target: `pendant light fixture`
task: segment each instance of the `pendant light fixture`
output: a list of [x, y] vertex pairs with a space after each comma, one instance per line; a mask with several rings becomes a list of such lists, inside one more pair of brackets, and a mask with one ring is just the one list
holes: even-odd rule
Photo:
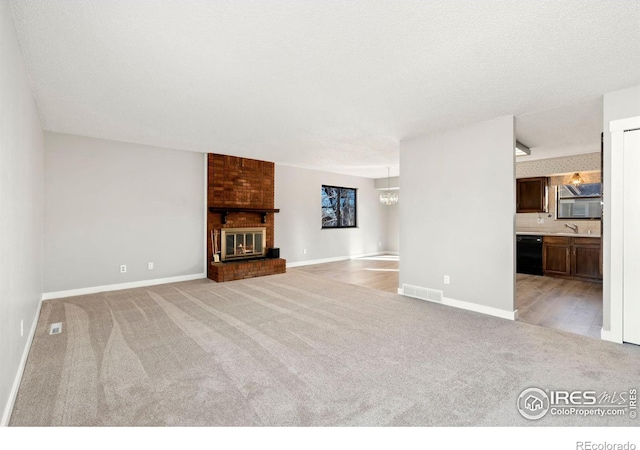
[[397, 204], [399, 200], [397, 192], [392, 192], [390, 189], [390, 168], [388, 167], [387, 189], [386, 192], [381, 193], [379, 199], [381, 203], [387, 206]]
[[579, 173], [574, 173], [569, 182], [575, 186], [578, 186], [584, 182]]

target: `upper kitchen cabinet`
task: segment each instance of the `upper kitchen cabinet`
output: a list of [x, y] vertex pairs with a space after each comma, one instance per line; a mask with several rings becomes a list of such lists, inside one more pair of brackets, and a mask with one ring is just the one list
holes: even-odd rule
[[516, 180], [516, 213], [526, 213], [547, 212], [547, 193], [548, 177], [535, 177], [533, 178], [522, 178]]

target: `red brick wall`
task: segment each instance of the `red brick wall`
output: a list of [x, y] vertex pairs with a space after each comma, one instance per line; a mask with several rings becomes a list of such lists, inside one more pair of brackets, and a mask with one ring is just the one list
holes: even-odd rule
[[274, 175], [275, 171], [274, 164], [275, 163], [215, 154], [208, 154], [208, 207], [237, 207], [260, 208], [274, 208]]
[[[239, 207], [273, 209], [275, 192], [275, 163], [244, 158], [215, 154], [208, 154], [208, 190], [207, 199], [208, 207]], [[266, 227], [267, 238], [266, 243], [267, 248], [274, 247], [274, 214], [267, 214], [267, 223], [263, 225], [261, 213], [231, 213], [227, 215], [227, 223], [223, 224], [219, 213], [208, 213], [207, 246], [208, 261], [212, 261], [211, 237], [211, 230], [219, 230], [223, 228], [235, 228]], [[208, 272], [209, 278], [214, 279], [209, 263], [209, 268]], [[218, 250], [220, 250], [220, 235], [218, 235]]]

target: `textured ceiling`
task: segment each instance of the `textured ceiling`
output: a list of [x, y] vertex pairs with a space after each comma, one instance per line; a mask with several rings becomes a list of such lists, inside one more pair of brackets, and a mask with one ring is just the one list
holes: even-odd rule
[[[294, 1], [42, 0], [15, 0], [10, 4], [45, 130], [206, 152], [217, 152], [370, 177], [385, 177], [389, 165], [397, 175], [399, 141], [413, 136], [509, 114], [531, 119], [527, 114], [593, 101], [604, 93], [640, 83], [640, 2], [631, 0], [483, 1]], [[552, 131], [538, 138], [547, 147]], [[538, 136], [529, 136], [535, 149]]]
[[591, 100], [544, 111], [523, 114], [516, 118], [516, 132], [519, 141], [530, 148], [531, 152], [530, 156], [517, 157], [516, 162], [534, 160], [589, 153], [600, 152], [600, 135], [603, 130], [603, 113], [602, 96]]

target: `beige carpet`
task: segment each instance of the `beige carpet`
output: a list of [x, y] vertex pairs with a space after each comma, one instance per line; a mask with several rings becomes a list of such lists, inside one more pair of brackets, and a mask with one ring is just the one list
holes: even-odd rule
[[[639, 421], [623, 417], [546, 417], [534, 423], [521, 417], [515, 408], [518, 395], [525, 388], [625, 391], [640, 384], [640, 347], [618, 345], [527, 324], [504, 320], [292, 271], [286, 274], [219, 284], [203, 280], [70, 298], [44, 302], [38, 326], [11, 421], [13, 426], [50, 425], [201, 425], [296, 425], [300, 426], [395, 425], [637, 425]], [[49, 324], [63, 322], [63, 334], [48, 336]]]

